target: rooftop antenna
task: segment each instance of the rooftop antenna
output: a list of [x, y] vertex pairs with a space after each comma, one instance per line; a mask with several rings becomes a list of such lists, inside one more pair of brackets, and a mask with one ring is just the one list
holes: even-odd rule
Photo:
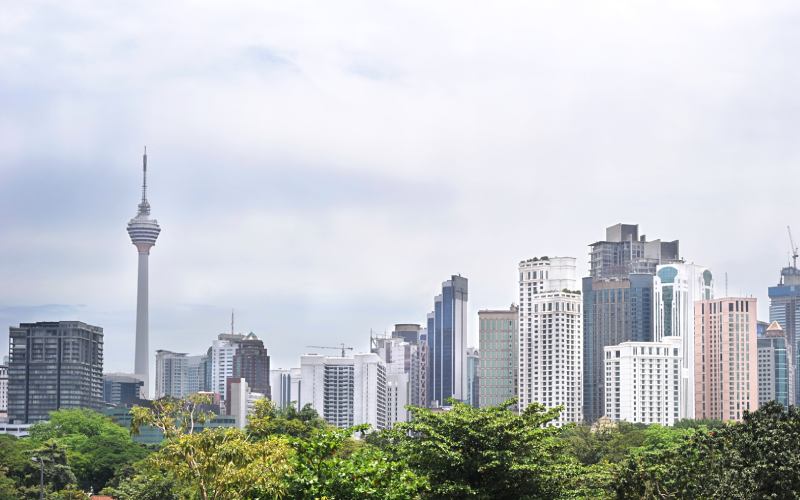
[[232, 307], [231, 314], [231, 335], [234, 335], [234, 310]]

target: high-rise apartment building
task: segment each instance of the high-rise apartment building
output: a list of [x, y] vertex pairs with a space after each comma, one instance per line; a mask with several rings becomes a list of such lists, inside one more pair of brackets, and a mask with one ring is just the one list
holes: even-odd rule
[[251, 391], [263, 394], [270, 398], [270, 358], [262, 340], [257, 337], [253, 332], [251, 332], [238, 342], [238, 347], [233, 357], [233, 377], [240, 377], [246, 379]]
[[386, 367], [387, 389], [387, 427], [392, 427], [394, 423], [408, 421], [408, 411], [404, 408], [410, 404], [410, 400], [413, 389], [411, 385], [411, 376], [413, 364], [413, 358], [418, 346], [414, 343], [407, 341], [405, 336], [379, 337], [371, 339], [372, 346], [371, 351], [379, 357]]
[[187, 353], [179, 353], [167, 350], [156, 350], [156, 357], [155, 380], [155, 389], [154, 398], [157, 399], [167, 396], [177, 398], [183, 398], [188, 394], [187, 387]]
[[373, 429], [385, 429], [387, 424], [386, 386], [387, 382], [385, 365], [375, 353], [357, 354], [352, 358], [333, 357], [311, 354], [301, 356], [301, 377], [299, 408], [309, 404], [330, 424], [341, 428], [345, 428], [361, 424], [370, 424]]
[[467, 397], [465, 401], [468, 404], [476, 408], [479, 408], [479, 395], [480, 387], [479, 383], [480, 379], [479, 373], [480, 365], [480, 355], [478, 349], [469, 347], [466, 352], [467, 360], [467, 384], [466, 393]]
[[782, 268], [779, 284], [768, 289], [768, 295], [770, 300], [769, 313], [770, 322], [777, 321], [785, 333], [792, 355], [790, 365], [793, 376], [792, 386], [794, 390], [790, 394], [790, 404], [794, 405], [800, 402], [800, 372], [797, 368], [800, 364], [800, 269], [794, 266]]
[[519, 309], [516, 305], [512, 304], [508, 310], [482, 310], [478, 312], [479, 322], [479, 350], [481, 354], [481, 359], [479, 371], [479, 407], [496, 406], [516, 396], [517, 390], [518, 362], [518, 344], [517, 329]]
[[755, 411], [758, 407], [758, 368], [756, 328], [757, 303], [755, 298], [723, 298], [695, 302], [695, 380], [696, 386], [695, 419], [741, 420], [744, 410]]
[[581, 294], [577, 287], [575, 257], [542, 257], [522, 261], [519, 265], [519, 333], [518, 391], [520, 412], [531, 403], [540, 403], [548, 407], [563, 406], [564, 410], [554, 423], [559, 426], [565, 423], [582, 421], [582, 364], [583, 360]]
[[428, 334], [426, 328], [422, 328], [419, 333], [419, 339], [416, 348], [412, 353], [411, 366], [411, 370], [409, 376], [409, 403], [410, 405], [423, 407], [427, 405], [429, 400], [427, 396], [428, 384], [428, 371], [429, 367], [428, 358], [428, 342], [427, 338]]
[[666, 336], [663, 342], [627, 342], [614, 346], [605, 346], [605, 416], [614, 421], [626, 421], [632, 423], [671, 425], [680, 419], [679, 394], [681, 383], [680, 369], [682, 358], [682, 337]]
[[705, 267], [680, 262], [658, 266], [653, 280], [654, 326], [654, 341], [659, 342], [666, 341], [668, 337], [676, 337], [681, 339], [681, 350], [682, 356], [680, 374], [680, 388], [679, 395], [680, 419], [694, 419], [695, 386], [694, 317], [695, 312], [694, 303], [699, 300], [708, 300], [713, 298], [713, 284], [712, 273]]
[[446, 405], [449, 398], [462, 401], [466, 399], [467, 367], [466, 355], [468, 323], [468, 280], [460, 276], [452, 276], [450, 280], [443, 282], [441, 294], [434, 298], [434, 311], [429, 315], [427, 332], [428, 346], [428, 384], [427, 397], [429, 406], [439, 406]]
[[583, 302], [584, 364], [583, 416], [586, 421], [593, 422], [603, 415], [605, 410], [604, 383], [605, 368], [604, 357], [604, 347], [628, 342], [653, 342], [653, 279], [658, 265], [679, 260], [679, 241], [663, 242], [659, 240], [647, 241], [645, 236], [638, 233], [638, 225], [617, 224], [606, 229], [606, 239], [590, 244], [590, 275], [582, 281]]
[[147, 399], [150, 393], [149, 352], [149, 251], [155, 244], [161, 230], [157, 220], [150, 218], [150, 205], [147, 199], [147, 155], [145, 150], [143, 157], [143, 173], [142, 196], [137, 215], [128, 222], [127, 231], [132, 242], [137, 248], [138, 256], [137, 307], [135, 353], [135, 373], [143, 380], [142, 397]]
[[186, 390], [187, 394], [192, 394], [200, 392], [209, 392], [210, 384], [207, 382], [210, 369], [210, 362], [207, 353], [200, 355], [191, 355], [186, 357]]
[[773, 321], [762, 334], [757, 336], [758, 361], [758, 401], [760, 406], [772, 401], [776, 401], [788, 407], [794, 384], [791, 347], [787, 341], [785, 333], [777, 321]]
[[99, 410], [102, 406], [103, 394], [103, 328], [75, 321], [24, 323], [9, 329], [9, 367], [8, 410], [10, 423], [32, 423], [47, 420], [50, 412], [61, 409], [84, 408]]
[[142, 400], [140, 399], [141, 391], [144, 382], [137, 376], [132, 374], [116, 373], [108, 373], [103, 375], [103, 399], [104, 403], [112, 405], [129, 405], [140, 404]]

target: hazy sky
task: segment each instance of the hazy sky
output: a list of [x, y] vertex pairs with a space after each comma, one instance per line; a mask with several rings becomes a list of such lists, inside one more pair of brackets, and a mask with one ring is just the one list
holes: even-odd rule
[[800, 6], [795, 2], [692, 2], [297, 2], [72, 2], [0, 2], [0, 352], [7, 351], [7, 325], [31, 321], [77, 319], [105, 327], [105, 371], [133, 371], [137, 255], [125, 231], [140, 196], [142, 145], [149, 147], [150, 205], [163, 230], [150, 258], [151, 347], [201, 353], [229, 324], [231, 307], [236, 309], [237, 329], [264, 338], [277, 368], [295, 366], [306, 344], [349, 344], [366, 351], [371, 328], [382, 333], [397, 322], [423, 322], [442, 281], [457, 272], [469, 278], [473, 345], [477, 309], [505, 307], [515, 300], [517, 263], [540, 254], [577, 256], [584, 275], [589, 243], [604, 238], [604, 227], [618, 222], [637, 223], [648, 238], [680, 239], [682, 256], [715, 271], [719, 294], [727, 271], [730, 293], [755, 295], [766, 320], [766, 287], [776, 282], [789, 250], [786, 224], [794, 224], [799, 239], [798, 186], [800, 103]]

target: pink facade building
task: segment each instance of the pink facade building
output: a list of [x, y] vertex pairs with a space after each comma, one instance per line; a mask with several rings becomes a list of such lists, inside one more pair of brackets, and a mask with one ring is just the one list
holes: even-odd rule
[[745, 410], [755, 411], [758, 407], [758, 368], [756, 326], [757, 305], [755, 298], [723, 298], [695, 302], [695, 419], [741, 420]]

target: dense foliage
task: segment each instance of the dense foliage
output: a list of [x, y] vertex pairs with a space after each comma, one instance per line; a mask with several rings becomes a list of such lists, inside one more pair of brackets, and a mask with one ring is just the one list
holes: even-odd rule
[[130, 464], [145, 457], [149, 453], [142, 446], [133, 442], [127, 430], [102, 415], [89, 410], [62, 410], [51, 414], [51, 420], [31, 426], [30, 437], [23, 439], [17, 439], [7, 435], [0, 435], [0, 498], [39, 498], [39, 486], [43, 463], [45, 489], [54, 498], [70, 498], [82, 491], [100, 491], [110, 479]]
[[683, 421], [672, 427], [605, 422], [591, 427], [576, 424], [560, 428], [550, 425], [558, 410], [531, 404], [521, 415], [512, 411], [513, 401], [491, 408], [477, 409], [454, 401], [450, 411], [411, 408], [412, 420], [385, 431], [372, 432], [365, 426], [339, 430], [329, 426], [311, 409], [277, 409], [268, 401], [259, 401], [246, 429], [212, 428], [197, 432], [195, 425], [207, 421], [206, 400], [198, 396], [183, 400], [167, 399], [133, 412], [133, 430], [147, 424], [161, 429], [166, 438], [158, 450], [149, 450], [133, 442], [127, 430], [91, 411], [66, 410], [53, 413], [49, 422], [34, 426], [28, 439], [0, 435], [0, 498], [38, 498], [40, 465], [43, 460], [45, 488], [49, 499], [86, 498], [86, 491], [100, 491], [120, 499], [155, 500], [251, 498], [401, 499], [665, 498], [797, 498], [800, 486], [800, 411], [773, 403], [745, 416], [743, 423], [728, 424], [712, 421]]

